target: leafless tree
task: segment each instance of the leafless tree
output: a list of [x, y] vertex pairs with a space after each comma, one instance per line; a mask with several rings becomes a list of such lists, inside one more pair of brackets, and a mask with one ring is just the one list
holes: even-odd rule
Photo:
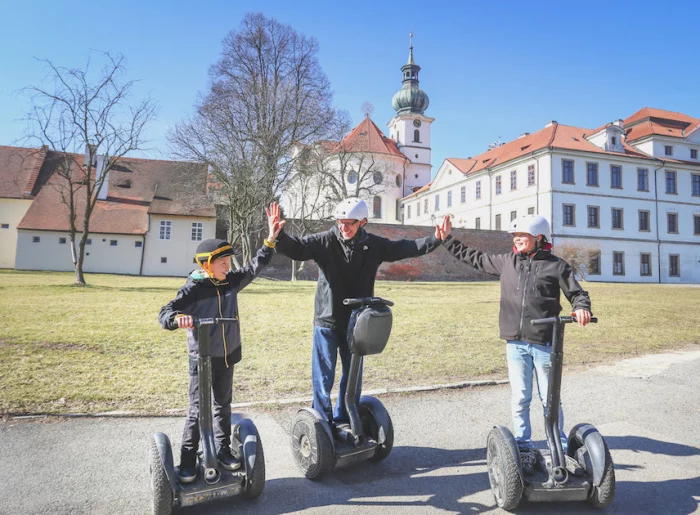
[[567, 242], [560, 245], [555, 245], [552, 250], [554, 254], [567, 262], [571, 267], [576, 277], [586, 280], [589, 270], [591, 256], [599, 252], [599, 247], [595, 245], [589, 245], [572, 242]]
[[210, 87], [208, 93], [196, 102], [194, 116], [176, 125], [169, 136], [175, 155], [207, 163], [222, 195], [217, 200], [226, 203], [230, 239], [238, 241], [243, 251], [243, 261], [247, 260], [263, 226], [263, 206], [276, 199], [289, 179], [294, 163], [293, 146], [326, 139], [345, 123], [346, 114], [332, 107], [332, 94], [329, 83], [317, 59], [318, 45], [316, 40], [298, 33], [291, 27], [259, 13], [250, 13], [245, 16], [239, 29], [231, 32], [224, 38], [222, 56], [210, 69]]
[[143, 138], [145, 128], [156, 116], [156, 104], [148, 98], [131, 104], [130, 94], [135, 81], [126, 80], [125, 56], [99, 53], [104, 66], [95, 73], [89, 56], [84, 69], [60, 67], [49, 60], [40, 60], [47, 66], [49, 73], [44, 85], [26, 87], [31, 97], [31, 109], [27, 117], [28, 124], [27, 141], [41, 143], [54, 153], [55, 179], [50, 183], [59, 190], [61, 201], [67, 209], [71, 253], [77, 285], [86, 285], [83, 269], [86, 242], [89, 234], [91, 217], [97, 203], [100, 190], [108, 186], [104, 184], [109, 171], [130, 152], [142, 150], [146, 142]]

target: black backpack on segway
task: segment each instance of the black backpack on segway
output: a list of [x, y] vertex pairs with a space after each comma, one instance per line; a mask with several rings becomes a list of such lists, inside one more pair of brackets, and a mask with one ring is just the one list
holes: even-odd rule
[[308, 479], [318, 479], [334, 468], [365, 460], [380, 461], [386, 458], [392, 450], [394, 436], [391, 418], [382, 403], [374, 397], [362, 396], [357, 404], [360, 371], [363, 356], [382, 353], [388, 341], [392, 324], [391, 302], [377, 297], [345, 299], [343, 303], [353, 309], [348, 330], [348, 343], [352, 355], [345, 398], [350, 424], [332, 427], [324, 415], [312, 408], [307, 407], [300, 409], [293, 421], [291, 431], [291, 446], [296, 463]]
[[238, 318], [201, 318], [194, 321], [198, 332], [199, 351], [198, 364], [199, 398], [199, 422], [202, 451], [198, 453], [197, 478], [193, 483], [183, 484], [178, 481], [178, 467], [174, 467], [172, 448], [167, 435], [160, 433], [154, 434], [151, 440], [149, 459], [152, 495], [152, 507], [154, 515], [166, 515], [171, 513], [174, 507], [193, 505], [212, 500], [239, 495], [252, 499], [257, 498], [263, 491], [265, 480], [265, 467], [262, 443], [255, 425], [248, 419], [242, 419], [232, 427], [232, 449], [237, 449], [242, 463], [241, 469], [229, 471], [220, 466], [217, 461], [212, 420], [212, 391], [210, 341], [209, 326], [221, 323], [238, 323]]
[[[554, 324], [552, 342], [551, 363], [545, 425], [548, 449], [535, 449], [536, 463], [534, 474], [527, 476], [523, 471], [518, 447], [513, 435], [505, 426], [497, 425], [489, 433], [487, 443], [487, 463], [490, 486], [498, 506], [506, 510], [514, 510], [524, 498], [530, 501], [586, 501], [595, 508], [604, 508], [611, 503], [615, 494], [615, 477], [612, 459], [604, 439], [593, 425], [585, 423], [576, 425], [569, 433], [567, 455], [564, 454], [559, 434], [559, 412], [563, 359], [563, 337], [565, 324], [577, 321], [574, 316], [567, 316], [531, 320], [532, 325]], [[590, 322], [598, 322], [595, 317]]]

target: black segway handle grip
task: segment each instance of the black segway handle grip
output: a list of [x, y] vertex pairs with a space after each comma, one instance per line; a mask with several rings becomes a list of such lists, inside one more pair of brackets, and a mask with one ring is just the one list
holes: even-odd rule
[[[540, 325], [558, 323], [556, 322], [565, 323], [572, 323], [577, 321], [576, 317], [572, 316], [564, 316], [562, 317], [553, 317], [538, 319], [531, 320], [531, 325]], [[597, 323], [598, 321], [597, 317], [592, 317], [590, 321], [592, 323]]]
[[239, 321], [238, 317], [228, 318], [214, 318], [210, 317], [208, 318], [195, 318], [194, 323], [195, 327], [197, 327], [209, 325], [213, 325], [223, 323], [234, 323]]
[[347, 298], [343, 300], [343, 304], [349, 307], [354, 308], [358, 308], [364, 306], [375, 305], [380, 304], [388, 306], [392, 306], [395, 304], [393, 302], [388, 300], [377, 297], [366, 297], [362, 298]]

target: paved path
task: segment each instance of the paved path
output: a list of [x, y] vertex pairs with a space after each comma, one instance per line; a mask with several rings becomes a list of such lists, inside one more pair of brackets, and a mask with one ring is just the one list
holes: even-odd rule
[[[392, 455], [383, 462], [334, 472], [321, 482], [308, 481], [297, 471], [288, 446], [288, 429], [295, 408], [273, 413], [247, 413], [255, 420], [265, 446], [267, 470], [266, 490], [257, 502], [228, 501], [180, 511], [185, 514], [242, 512], [254, 514], [304, 513], [311, 514], [358, 514], [498, 513], [490, 493], [485, 464], [485, 438], [493, 423], [509, 423], [509, 393], [507, 385], [382, 397], [394, 421], [396, 440]], [[576, 371], [564, 377], [563, 397], [567, 428], [585, 420], [597, 426], [611, 449], [617, 477], [617, 494], [609, 513], [640, 514], [684, 514], [700, 512], [700, 349], [628, 360], [612, 366]], [[48, 513], [148, 513], [150, 496], [147, 466], [147, 447], [151, 433], [164, 430], [178, 447], [182, 418], [99, 418], [0, 422], [0, 514]], [[519, 513], [591, 513], [585, 503], [524, 504]], [[535, 437], [543, 438], [541, 408], [533, 410]]]

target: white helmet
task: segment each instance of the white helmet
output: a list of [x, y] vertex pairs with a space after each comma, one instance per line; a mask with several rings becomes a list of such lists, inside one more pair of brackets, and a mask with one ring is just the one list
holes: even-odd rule
[[543, 217], [539, 215], [524, 215], [511, 221], [507, 233], [526, 233], [536, 237], [541, 234], [549, 241], [551, 238], [551, 232], [549, 222]]
[[340, 202], [336, 207], [334, 214], [335, 219], [347, 219], [362, 220], [368, 218], [368, 207], [364, 200], [355, 197], [351, 197]]

